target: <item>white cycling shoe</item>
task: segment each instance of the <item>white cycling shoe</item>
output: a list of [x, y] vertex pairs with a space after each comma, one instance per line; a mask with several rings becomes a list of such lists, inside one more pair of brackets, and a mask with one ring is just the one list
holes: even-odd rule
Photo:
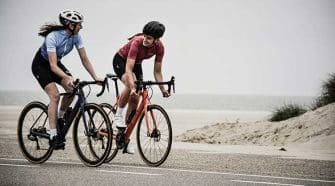
[[114, 121], [117, 128], [119, 128], [123, 129], [127, 127], [127, 124], [126, 126], [123, 118], [122, 115], [115, 115]]
[[127, 147], [124, 152], [124, 153], [133, 154], [135, 153], [135, 149], [134, 148], [132, 144], [131, 146], [130, 142], [127, 146]]

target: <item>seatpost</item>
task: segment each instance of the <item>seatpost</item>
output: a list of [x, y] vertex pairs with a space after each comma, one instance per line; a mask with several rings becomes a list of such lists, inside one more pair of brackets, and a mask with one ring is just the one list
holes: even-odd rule
[[113, 79], [113, 80], [115, 83], [114, 82], [116, 92], [116, 96], [119, 96], [119, 92], [118, 88], [117, 79]]

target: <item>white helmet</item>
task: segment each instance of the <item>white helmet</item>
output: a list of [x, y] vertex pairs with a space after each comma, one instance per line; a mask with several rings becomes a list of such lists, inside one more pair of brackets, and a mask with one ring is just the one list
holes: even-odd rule
[[65, 10], [61, 12], [60, 12], [59, 17], [60, 23], [65, 26], [66, 26], [71, 23], [79, 23], [83, 22], [83, 15], [76, 11], [72, 10]]

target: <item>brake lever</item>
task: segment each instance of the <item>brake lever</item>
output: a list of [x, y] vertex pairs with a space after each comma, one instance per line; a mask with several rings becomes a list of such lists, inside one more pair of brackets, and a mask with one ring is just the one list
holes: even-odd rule
[[169, 80], [168, 89], [169, 94], [171, 91], [171, 87], [172, 85], [173, 93], [175, 93], [175, 78], [176, 77], [172, 76], [170, 82]]
[[100, 97], [104, 92], [107, 85], [107, 90], [109, 91], [108, 79], [106, 76], [103, 82], [102, 80], [102, 88], [100, 92], [101, 93], [99, 93], [95, 96]]

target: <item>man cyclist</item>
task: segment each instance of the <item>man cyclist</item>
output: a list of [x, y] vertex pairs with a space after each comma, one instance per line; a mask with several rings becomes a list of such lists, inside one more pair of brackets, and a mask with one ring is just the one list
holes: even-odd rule
[[64, 139], [61, 139], [57, 133], [57, 128], [61, 127], [64, 121], [61, 119], [74, 98], [63, 97], [60, 108], [58, 113], [58, 106], [60, 98], [59, 92], [56, 83], [62, 86], [66, 92], [71, 92], [73, 88], [73, 82], [74, 80], [71, 74], [66, 67], [62, 64], [61, 59], [70, 52], [71, 52], [74, 46], [77, 48], [82, 64], [95, 81], [101, 81], [102, 79], [98, 78], [90, 61], [87, 56], [82, 39], [78, 32], [82, 29], [83, 16], [79, 12], [71, 10], [65, 10], [59, 13], [59, 20], [62, 25], [52, 24], [46, 24], [42, 26], [38, 34], [45, 38], [43, 43], [37, 52], [33, 60], [32, 69], [33, 74], [42, 88], [47, 94], [49, 98], [48, 113], [50, 132], [50, 137], [49, 144], [56, 149], [65, 148]]
[[[113, 61], [113, 67], [116, 74], [125, 86], [124, 90], [121, 93], [115, 118], [116, 127], [121, 130], [127, 127], [123, 118], [122, 114], [125, 107], [128, 102], [128, 106], [125, 119], [126, 117], [127, 119], [132, 110], [136, 109], [139, 102], [139, 97], [136, 91], [136, 86], [134, 82], [139, 79], [143, 79], [143, 75], [142, 68], [141, 64], [144, 59], [150, 58], [155, 55], [154, 70], [154, 74], [155, 80], [159, 82], [163, 81], [163, 78], [161, 70], [164, 53], [164, 48], [163, 44], [160, 39], [163, 35], [165, 31], [165, 26], [161, 23], [157, 21], [151, 21], [146, 24], [143, 29], [143, 32], [134, 36], [129, 38], [129, 42], [120, 49], [115, 55]], [[169, 97], [170, 95], [168, 91], [161, 84], [160, 89], [164, 97]], [[135, 153], [133, 147], [128, 144], [128, 146], [125, 152], [131, 154]]]

